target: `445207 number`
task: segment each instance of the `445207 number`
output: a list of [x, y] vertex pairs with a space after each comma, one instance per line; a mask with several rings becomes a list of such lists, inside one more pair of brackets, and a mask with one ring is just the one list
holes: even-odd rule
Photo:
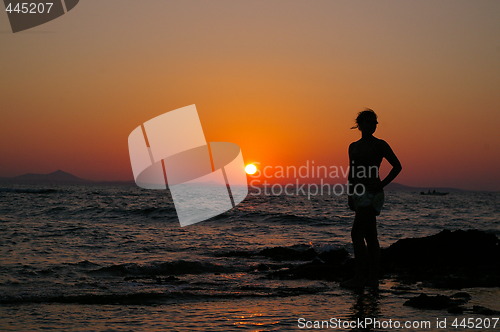
[[50, 2], [42, 3], [25, 2], [19, 3], [14, 4], [10, 2], [6, 8], [6, 12], [11, 13], [34, 14], [38, 14], [49, 13], [54, 3]]

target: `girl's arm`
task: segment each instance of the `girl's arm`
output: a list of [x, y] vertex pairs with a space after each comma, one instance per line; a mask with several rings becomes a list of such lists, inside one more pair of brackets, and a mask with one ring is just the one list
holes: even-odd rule
[[394, 180], [401, 171], [402, 170], [402, 166], [399, 160], [391, 148], [388, 143], [384, 142], [385, 144], [385, 151], [384, 156], [389, 163], [391, 164], [392, 168], [388, 175], [381, 181], [381, 186], [382, 188], [386, 186]]

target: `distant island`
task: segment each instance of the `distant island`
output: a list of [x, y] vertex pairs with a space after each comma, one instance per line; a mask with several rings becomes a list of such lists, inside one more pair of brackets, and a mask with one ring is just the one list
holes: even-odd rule
[[[95, 181], [82, 178], [62, 170], [58, 170], [49, 174], [30, 173], [12, 177], [0, 177], [0, 184], [25, 184], [48, 185], [60, 185], [67, 184], [76, 185], [80, 184], [83, 185], [87, 184], [134, 185], [134, 180], [126, 181]], [[444, 188], [414, 187], [396, 183], [391, 183], [385, 189], [389, 191], [393, 191], [420, 192], [424, 190], [426, 191], [430, 189], [441, 191], [464, 191], [456, 188]]]
[[0, 177], [0, 184], [37, 184], [50, 185], [73, 184], [77, 185], [78, 184], [133, 184], [133, 181], [94, 181], [82, 178], [67, 172], [60, 170], [51, 173], [45, 174], [32, 173], [24, 174], [19, 176], [11, 177]]

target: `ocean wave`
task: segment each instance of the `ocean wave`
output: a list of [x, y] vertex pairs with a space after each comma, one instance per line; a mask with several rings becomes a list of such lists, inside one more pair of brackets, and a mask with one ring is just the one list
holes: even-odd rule
[[0, 297], [0, 304], [58, 303], [92, 304], [128, 305], [134, 304], [139, 305], [160, 304], [177, 303], [181, 300], [200, 300], [205, 301], [211, 299], [233, 299], [259, 297], [282, 297], [297, 296], [307, 294], [315, 294], [328, 291], [329, 287], [324, 286], [284, 287], [256, 287], [242, 286], [231, 290], [223, 291], [217, 291], [206, 289], [167, 290], [160, 292], [144, 292], [109, 294], [105, 293], [97, 294], [57, 295], [34, 295], [26, 294]]
[[235, 257], [248, 258], [258, 256], [265, 257], [277, 261], [308, 261], [316, 259], [319, 259], [323, 261], [342, 261], [348, 257], [348, 253], [346, 249], [333, 246], [327, 246], [317, 247], [310, 245], [300, 244], [289, 246], [278, 246], [255, 251], [247, 250], [221, 251], [223, 252], [214, 253], [216, 257]]
[[112, 265], [89, 271], [92, 274], [103, 274], [119, 276], [135, 276], [168, 275], [175, 275], [194, 274], [232, 272], [236, 271], [233, 268], [207, 262], [178, 260], [176, 261], [168, 262], [152, 263], [144, 265], [133, 263], [129, 263]]
[[306, 224], [310, 226], [314, 226], [333, 225], [333, 220], [329, 218], [325, 217], [310, 217], [291, 214], [283, 213], [277, 213], [258, 211], [253, 211], [247, 212], [243, 211], [231, 217], [243, 221], [259, 221], [269, 223], [297, 224]]
[[7, 296], [0, 298], [0, 304], [11, 304], [34, 303], [67, 303], [90, 304], [143, 304], [154, 303], [172, 296], [167, 293], [132, 293], [128, 294], [92, 294], [70, 295], [58, 295], [54, 296], [48, 295], [29, 295]]
[[107, 206], [82, 206], [75, 205], [71, 206], [61, 206], [49, 207], [44, 210], [41, 210], [40, 214], [52, 216], [71, 216], [73, 217], [78, 216], [87, 217], [94, 216], [116, 218], [116, 217], [139, 216], [149, 217], [154, 219], [161, 218], [171, 218], [176, 217], [175, 208], [171, 207], [136, 207], [132, 208]]
[[0, 188], [0, 193], [16, 193], [37, 194], [51, 194], [60, 192], [61, 191], [55, 189], [49, 188]]
[[144, 207], [140, 208], [113, 208], [106, 211], [116, 213], [132, 214], [145, 215], [145, 216], [154, 215], [158, 215], [171, 214], [176, 212], [175, 208], [173, 207]]

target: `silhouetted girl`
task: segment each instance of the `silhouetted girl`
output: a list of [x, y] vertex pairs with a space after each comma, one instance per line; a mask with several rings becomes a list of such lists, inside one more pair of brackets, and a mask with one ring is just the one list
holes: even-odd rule
[[[351, 235], [353, 243], [356, 265], [356, 273], [353, 278], [342, 283], [343, 287], [358, 288], [365, 286], [378, 286], [379, 271], [380, 249], [377, 235], [376, 218], [380, 213], [384, 200], [383, 188], [393, 180], [402, 170], [401, 164], [388, 143], [373, 136], [378, 124], [376, 114], [371, 108], [359, 113], [356, 119], [356, 126], [351, 129], [358, 128], [361, 132], [361, 139], [349, 145], [349, 162], [350, 170], [348, 180], [351, 194], [356, 185], [356, 192], [349, 196], [349, 206], [355, 213]], [[384, 157], [392, 166], [390, 173], [381, 181], [379, 175], [379, 167]]]

